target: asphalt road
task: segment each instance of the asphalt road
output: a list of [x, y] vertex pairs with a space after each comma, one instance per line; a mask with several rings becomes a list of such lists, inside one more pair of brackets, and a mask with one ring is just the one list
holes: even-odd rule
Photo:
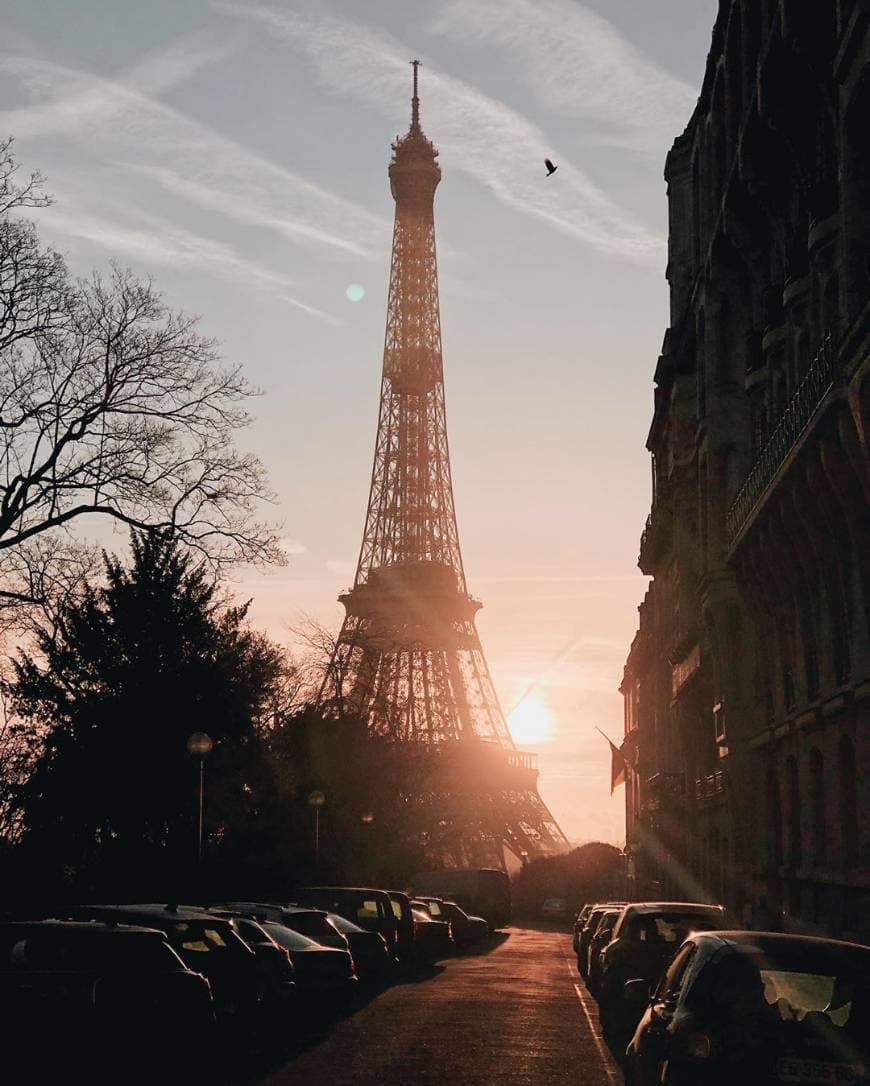
[[486, 1086], [509, 1083], [513, 1086], [609, 1086], [622, 1083], [622, 1076], [601, 1039], [595, 1006], [576, 972], [569, 936], [560, 931], [512, 928], [481, 951], [447, 959], [433, 975], [394, 985], [317, 1035], [309, 1036], [299, 1051], [279, 1067], [243, 1080], [273, 1086], [401, 1086], [407, 1083], [447, 1086]]

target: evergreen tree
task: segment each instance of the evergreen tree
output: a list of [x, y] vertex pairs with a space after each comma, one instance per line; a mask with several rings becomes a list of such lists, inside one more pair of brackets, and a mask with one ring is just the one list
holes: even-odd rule
[[206, 829], [212, 850], [239, 851], [239, 839], [256, 820], [264, 775], [258, 729], [265, 726], [280, 688], [284, 663], [281, 649], [246, 624], [247, 605], [231, 606], [222, 599], [215, 582], [168, 534], [145, 533], [132, 536], [132, 560], [128, 570], [117, 557], [104, 555], [105, 584], [88, 586], [82, 599], [61, 609], [55, 628], [41, 630], [34, 652], [21, 652], [9, 690], [18, 715], [29, 722], [40, 739], [34, 769], [22, 797], [26, 844], [80, 885], [89, 878], [97, 885], [126, 878], [137, 884], [150, 872], [184, 871], [194, 860], [198, 767], [185, 750], [188, 736], [195, 731], [206, 731], [216, 744], [206, 763]]

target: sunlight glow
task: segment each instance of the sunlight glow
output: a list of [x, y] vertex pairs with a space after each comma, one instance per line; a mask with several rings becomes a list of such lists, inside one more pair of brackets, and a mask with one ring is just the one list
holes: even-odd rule
[[514, 741], [521, 745], [544, 743], [553, 738], [554, 722], [551, 711], [539, 696], [532, 694], [524, 699], [511, 713], [508, 722]]

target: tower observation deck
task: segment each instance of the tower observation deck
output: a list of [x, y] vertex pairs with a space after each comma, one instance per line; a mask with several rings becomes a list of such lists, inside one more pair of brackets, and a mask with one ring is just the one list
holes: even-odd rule
[[460, 550], [452, 486], [446, 422], [434, 220], [434, 194], [442, 176], [437, 151], [421, 130], [418, 92], [418, 62], [414, 60], [411, 121], [408, 133], [396, 140], [388, 170], [395, 213], [379, 414], [370, 492], [361, 549], [353, 587], [339, 597], [347, 612], [319, 698], [324, 710], [365, 720], [370, 736], [405, 745], [416, 767], [428, 756], [425, 784], [407, 802], [431, 807], [431, 825], [424, 844], [435, 862], [450, 865], [506, 864], [505, 848], [517, 857], [550, 855], [568, 849], [567, 841], [538, 794], [533, 756], [516, 751], [494, 688], [474, 621], [481, 604], [469, 594]]

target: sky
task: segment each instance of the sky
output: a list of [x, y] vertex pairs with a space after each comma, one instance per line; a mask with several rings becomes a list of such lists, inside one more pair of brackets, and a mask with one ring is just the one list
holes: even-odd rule
[[[278, 498], [268, 517], [281, 523], [291, 561], [283, 570], [237, 572], [232, 590], [252, 601], [252, 620], [288, 646], [302, 613], [337, 627], [343, 613], [335, 598], [353, 579], [369, 488], [380, 382], [393, 207], [386, 173], [392, 140], [409, 124], [410, 58], [420, 57], [421, 125], [439, 149], [443, 178], [435, 199], [447, 411], [460, 538], [470, 591], [484, 602], [477, 626], [500, 698], [521, 746], [539, 754], [540, 793], [571, 841], [624, 841], [623, 789], [609, 795], [609, 749], [596, 728], [618, 739], [622, 731], [621, 675], [647, 581], [636, 568], [639, 535], [649, 508], [649, 460], [644, 445], [652, 408], [652, 376], [667, 321], [665, 155], [687, 123], [700, 87], [716, 9], [715, 0], [335, 0], [75, 0], [0, 0], [0, 135], [13, 134], [20, 162], [45, 174], [56, 202], [39, 216], [41, 236], [64, 253], [77, 276], [115, 261], [155, 280], [172, 306], [193, 314], [260, 391], [240, 443], [264, 460]], [[546, 179], [545, 156], [560, 168]]]

